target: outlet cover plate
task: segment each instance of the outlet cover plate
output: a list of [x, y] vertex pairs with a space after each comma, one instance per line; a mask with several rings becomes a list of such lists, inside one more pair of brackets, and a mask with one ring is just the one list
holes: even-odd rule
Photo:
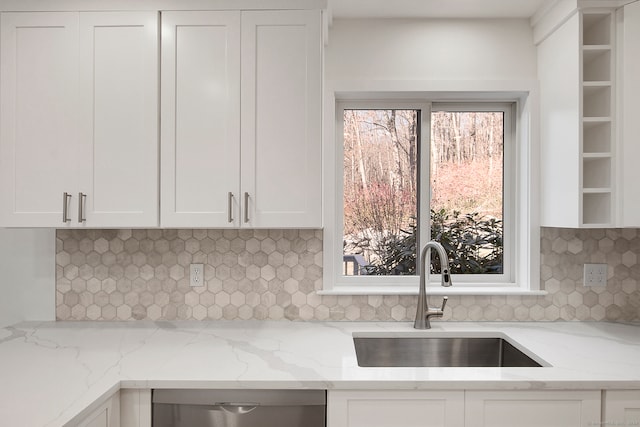
[[607, 264], [584, 264], [584, 286], [591, 287], [605, 287], [607, 280]]
[[198, 287], [205, 286], [204, 275], [204, 264], [190, 264], [190, 287]]

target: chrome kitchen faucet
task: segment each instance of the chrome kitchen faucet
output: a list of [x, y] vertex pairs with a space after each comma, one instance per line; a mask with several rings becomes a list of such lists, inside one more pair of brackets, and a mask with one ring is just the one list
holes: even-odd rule
[[431, 317], [443, 317], [445, 307], [448, 300], [447, 296], [444, 297], [441, 307], [429, 307], [426, 291], [426, 276], [428, 275], [427, 264], [427, 260], [430, 260], [430, 250], [435, 249], [440, 259], [441, 267], [441, 286], [448, 287], [452, 285], [451, 280], [448, 257], [445, 250], [441, 244], [435, 241], [429, 241], [422, 250], [420, 258], [420, 284], [417, 309], [414, 325], [415, 329], [431, 329], [430, 320]]

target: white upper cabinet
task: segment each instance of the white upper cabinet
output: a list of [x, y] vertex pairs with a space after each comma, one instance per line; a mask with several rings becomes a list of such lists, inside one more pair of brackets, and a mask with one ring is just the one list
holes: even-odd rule
[[76, 186], [86, 196], [84, 207], [87, 226], [114, 227], [158, 226], [158, 15], [154, 12], [96, 12], [80, 14], [80, 84], [81, 140], [85, 153], [82, 163], [86, 172]]
[[541, 226], [580, 228], [640, 227], [640, 194], [637, 190], [640, 173], [637, 163], [640, 153], [640, 122], [636, 119], [640, 113], [640, 3], [636, 2], [617, 9], [581, 9], [538, 44], [538, 71], [540, 83], [541, 133]]
[[640, 182], [640, 169], [637, 164], [640, 157], [640, 97], [640, 1], [625, 6], [623, 10], [622, 49], [622, 78], [620, 91], [622, 100], [622, 133], [623, 146], [621, 152], [622, 168], [624, 172], [621, 181], [622, 225], [626, 227], [640, 227], [640, 193], [638, 189], [638, 182]]
[[259, 228], [321, 227], [321, 21], [320, 10], [309, 11], [181, 12], [163, 13], [162, 68], [162, 227], [244, 227]]
[[156, 12], [98, 12], [94, 13], [60, 12], [34, 13], [2, 13], [0, 88], [2, 95], [0, 106], [0, 119], [3, 124], [0, 136], [0, 227], [125, 227], [158, 226], [158, 100], [158, 29]]
[[321, 19], [319, 11], [269, 11], [265, 12], [243, 12], [242, 17], [242, 160], [243, 223], [251, 227], [321, 227], [321, 69]]
[[223, 12], [163, 12], [162, 17], [162, 133], [161, 139], [162, 177], [162, 225], [166, 227], [239, 227], [240, 220], [240, 11]]
[[578, 228], [612, 227], [616, 225], [616, 203], [619, 193], [615, 185], [616, 175], [621, 172], [616, 167], [616, 140], [615, 87], [616, 83], [615, 56], [615, 12], [611, 10], [581, 10], [572, 16], [562, 25], [538, 45], [538, 71], [540, 83], [541, 139], [541, 198], [542, 204], [541, 225], [548, 226]]
[[76, 186], [80, 174], [77, 154], [83, 150], [79, 143], [77, 122], [78, 118], [78, 18], [77, 13], [5, 13], [1, 15], [0, 32], [0, 160], [0, 226], [31, 227], [50, 227], [67, 225], [63, 221], [63, 210], [71, 209], [70, 201], [64, 198], [64, 193], [78, 191]]

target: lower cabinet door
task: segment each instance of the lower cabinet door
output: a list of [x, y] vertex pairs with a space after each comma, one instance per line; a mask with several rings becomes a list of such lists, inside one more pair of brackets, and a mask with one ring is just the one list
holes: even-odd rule
[[603, 419], [603, 425], [620, 426], [640, 426], [640, 390], [615, 390], [605, 392], [605, 399]]
[[466, 427], [584, 427], [600, 425], [601, 417], [601, 391], [466, 391], [465, 409]]
[[151, 427], [152, 422], [152, 410], [151, 389], [120, 389], [120, 427]]
[[116, 392], [114, 395], [83, 419], [76, 424], [72, 423], [69, 425], [75, 425], [78, 427], [120, 427], [120, 393]]
[[464, 427], [464, 391], [384, 391], [329, 391], [327, 402], [327, 427]]

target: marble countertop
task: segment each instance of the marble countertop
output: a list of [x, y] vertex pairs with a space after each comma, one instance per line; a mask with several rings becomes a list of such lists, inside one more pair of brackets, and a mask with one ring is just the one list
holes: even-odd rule
[[[360, 322], [335, 322], [216, 321], [212, 322], [126, 322], [120, 323], [74, 322], [23, 323], [0, 330], [0, 419], [4, 425], [35, 426], [62, 426], [98, 400], [122, 388], [292, 388], [347, 389], [640, 389], [640, 330], [638, 326], [596, 322], [539, 323], [467, 322], [433, 322], [433, 330], [417, 331], [407, 322], [370, 323]], [[362, 368], [357, 366], [352, 335], [370, 333], [385, 335], [502, 335], [551, 366], [540, 368]]]

